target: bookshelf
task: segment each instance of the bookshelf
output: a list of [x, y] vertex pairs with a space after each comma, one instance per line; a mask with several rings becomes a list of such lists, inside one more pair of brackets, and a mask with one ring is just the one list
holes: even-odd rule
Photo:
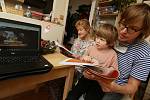
[[97, 27], [100, 23], [109, 23], [115, 25], [116, 17], [118, 16], [118, 12], [115, 12], [113, 5], [112, 7], [113, 0], [93, 0], [91, 8], [91, 13], [89, 13], [93, 15], [90, 15], [90, 19], [89, 20], [91, 24], [93, 27]]

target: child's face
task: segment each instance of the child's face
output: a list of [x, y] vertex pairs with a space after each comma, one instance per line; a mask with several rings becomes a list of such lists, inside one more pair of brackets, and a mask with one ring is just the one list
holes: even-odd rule
[[79, 26], [78, 28], [77, 26], [78, 36], [80, 39], [86, 39], [87, 35], [89, 34], [84, 28]]
[[108, 48], [108, 46], [106, 41], [107, 40], [101, 37], [96, 37], [96, 41], [95, 39], [96, 43], [96, 47], [99, 49], [103, 49]]

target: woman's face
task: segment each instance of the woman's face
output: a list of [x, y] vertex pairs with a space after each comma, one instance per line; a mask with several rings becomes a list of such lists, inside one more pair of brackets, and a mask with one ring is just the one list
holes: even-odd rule
[[84, 28], [80, 26], [81, 27], [77, 27], [78, 35], [79, 38], [85, 40], [83, 39], [87, 39], [86, 38], [89, 33], [86, 29], [85, 31], [85, 28]]
[[137, 20], [139, 21], [134, 20], [134, 22], [129, 22], [132, 24], [127, 24], [127, 25], [123, 22], [119, 22], [118, 33], [118, 40], [121, 42], [125, 43], [129, 43], [129, 44], [135, 41], [137, 38], [141, 33], [143, 22], [142, 20]]
[[103, 49], [108, 48], [108, 46], [106, 40], [106, 39], [99, 37], [98, 36], [95, 40], [96, 44], [96, 47], [99, 49]]

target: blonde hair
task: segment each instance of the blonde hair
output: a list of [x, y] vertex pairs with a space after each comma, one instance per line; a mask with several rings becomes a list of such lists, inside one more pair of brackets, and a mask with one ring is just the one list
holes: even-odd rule
[[93, 40], [95, 37], [94, 31], [93, 30], [90, 25], [89, 21], [86, 19], [80, 19], [82, 20], [78, 20], [75, 25], [76, 29], [79, 27], [83, 27], [90, 35], [90, 36]]
[[118, 37], [116, 26], [115, 28], [113, 25], [109, 24], [102, 24], [98, 27], [97, 27], [95, 31], [96, 31], [96, 37], [101, 37], [105, 39], [106, 39], [107, 45], [111, 47], [113, 46], [116, 41]]
[[138, 4], [132, 5], [128, 7], [121, 13], [120, 22], [122, 21], [126, 23], [127, 24], [131, 23], [132, 20], [132, 22], [137, 20], [139, 18], [141, 20], [143, 20], [143, 25], [141, 33], [138, 37], [139, 40], [142, 40], [146, 38], [150, 35], [150, 26], [149, 28], [150, 22], [150, 6], [144, 3], [140, 3]]

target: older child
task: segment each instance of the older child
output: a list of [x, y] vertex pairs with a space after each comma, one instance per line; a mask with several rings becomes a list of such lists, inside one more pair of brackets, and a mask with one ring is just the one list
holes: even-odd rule
[[[113, 47], [115, 42], [117, 39], [117, 31], [115, 27], [109, 24], [102, 24], [104, 25], [100, 25], [100, 27], [96, 29], [96, 44], [94, 46], [90, 46], [83, 57], [80, 59], [82, 60], [90, 62], [94, 62], [96, 65], [102, 66], [103, 67], [107, 67], [109, 71], [109, 67], [112, 66], [116, 69], [118, 68], [117, 58], [117, 54], [116, 53], [112, 48]], [[95, 88], [95, 85], [99, 83], [98, 82], [94, 80], [89, 80], [83, 77], [81, 78], [80, 78], [76, 86], [70, 91], [66, 100], [78, 100], [81, 95], [84, 94], [86, 98], [86, 95], [90, 95], [91, 94], [96, 96], [99, 95], [92, 91], [98, 90], [96, 91], [103, 91], [99, 88]], [[92, 96], [91, 100], [95, 100], [93, 95], [93, 98]], [[108, 89], [104, 87], [103, 89]], [[97, 60], [97, 63], [95, 63], [96, 62]]]
[[[71, 50], [74, 55], [72, 56], [78, 59], [80, 59], [80, 58], [85, 52], [87, 48], [88, 47], [94, 44], [94, 34], [91, 27], [90, 26], [89, 21], [86, 19], [80, 19], [82, 20], [78, 20], [75, 25], [76, 28], [78, 32], [78, 38], [76, 39], [75, 40], [73, 45], [71, 49]], [[79, 79], [82, 75], [82, 70], [81, 66], [76, 66], [75, 69], [76, 69], [77, 79]]]

